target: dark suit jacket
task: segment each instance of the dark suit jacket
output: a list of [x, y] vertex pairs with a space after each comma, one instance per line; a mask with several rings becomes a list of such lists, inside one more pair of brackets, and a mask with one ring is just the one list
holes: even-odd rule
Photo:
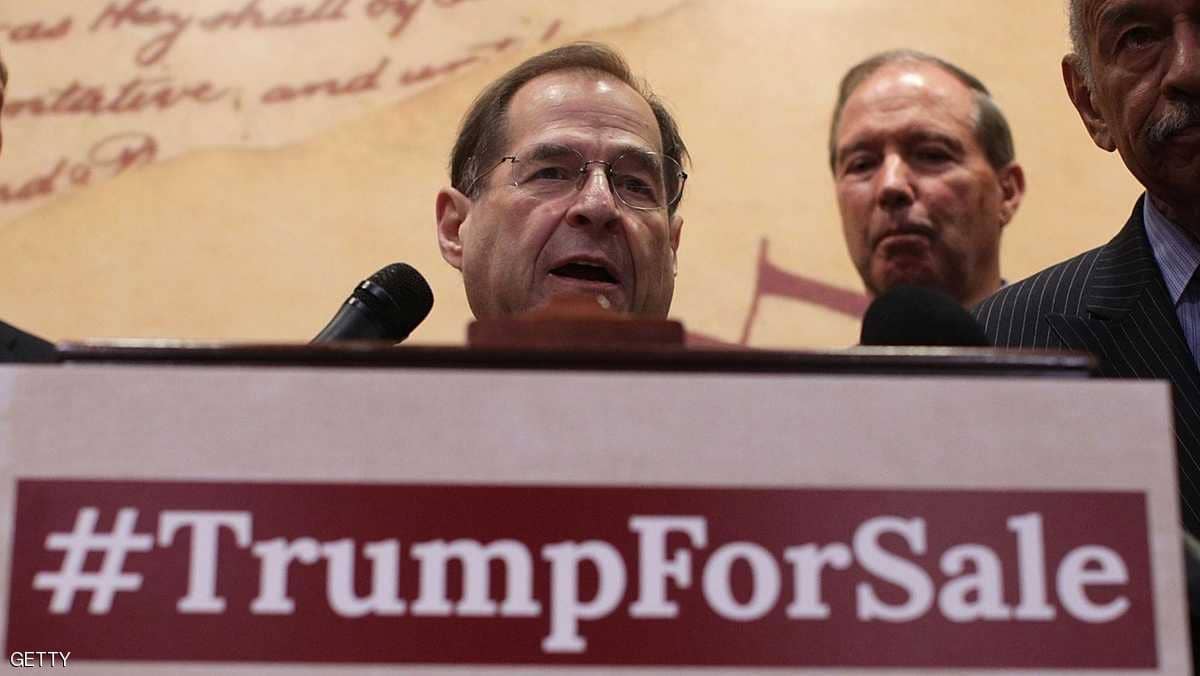
[[55, 361], [55, 350], [53, 344], [24, 332], [0, 321], [0, 362], [42, 362]]
[[1100, 362], [1100, 376], [1116, 378], [1166, 379], [1173, 385], [1182, 520], [1188, 533], [1200, 534], [1200, 377], [1145, 232], [1142, 203], [1140, 199], [1126, 225], [1109, 243], [1050, 268], [994, 294], [975, 309], [975, 315], [995, 346], [1082, 350], [1094, 354]]

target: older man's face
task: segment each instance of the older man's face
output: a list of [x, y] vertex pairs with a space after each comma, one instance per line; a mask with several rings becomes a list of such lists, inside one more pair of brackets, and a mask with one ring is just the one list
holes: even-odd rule
[[1068, 66], [1064, 72], [1072, 98], [1096, 144], [1109, 151], [1118, 150], [1127, 167], [1154, 196], [1172, 205], [1200, 203], [1200, 0], [1092, 0], [1085, 4], [1084, 22], [1087, 27], [1093, 76], [1091, 86]]
[[1002, 229], [1020, 204], [1024, 183], [1020, 167], [1015, 163], [998, 171], [990, 165], [975, 135], [977, 108], [972, 92], [949, 73], [932, 64], [900, 62], [882, 67], [858, 86], [841, 112], [836, 138], [835, 178], [838, 203], [849, 253], [868, 290], [875, 296], [898, 284], [913, 284], [941, 289], [966, 305], [977, 303], [1000, 287], [999, 242]]
[[549, 200], [514, 184], [511, 162], [501, 163], [486, 176], [483, 190], [474, 200], [453, 189], [442, 190], [438, 199], [439, 240], [445, 260], [462, 271], [469, 304], [477, 318], [507, 316], [540, 307], [560, 296], [586, 296], [600, 299], [613, 310], [657, 317], [667, 316], [674, 288], [674, 259], [682, 221], [666, 209], [636, 210], [622, 203], [612, 191], [601, 164], [631, 153], [651, 157], [661, 153], [662, 143], [656, 118], [646, 101], [632, 88], [610, 77], [579, 71], [560, 71], [537, 77], [519, 89], [509, 105], [505, 156], [518, 156], [530, 167], [550, 149], [569, 149], [592, 162], [580, 187]]

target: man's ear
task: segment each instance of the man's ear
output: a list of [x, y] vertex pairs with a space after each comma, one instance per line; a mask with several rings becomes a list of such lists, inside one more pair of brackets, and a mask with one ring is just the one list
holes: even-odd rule
[[677, 275], [678, 268], [677, 253], [680, 241], [683, 224], [683, 218], [678, 214], [671, 216], [670, 229], [670, 241], [672, 252], [673, 275]]
[[1001, 226], [1007, 225], [1011, 221], [1021, 204], [1026, 188], [1026, 183], [1023, 168], [1017, 162], [1013, 162], [998, 172], [998, 179], [1001, 190], [1002, 201], [1001, 206]]
[[1097, 146], [1109, 152], [1115, 151], [1116, 146], [1107, 124], [1096, 107], [1093, 95], [1093, 85], [1089, 84], [1082, 71], [1077, 55], [1069, 54], [1062, 59], [1062, 73], [1068, 95], [1086, 127], [1088, 132]]
[[451, 186], [438, 191], [436, 202], [436, 210], [438, 242], [444, 260], [457, 269], [462, 270], [463, 251], [462, 227], [468, 216], [472, 203], [464, 194]]

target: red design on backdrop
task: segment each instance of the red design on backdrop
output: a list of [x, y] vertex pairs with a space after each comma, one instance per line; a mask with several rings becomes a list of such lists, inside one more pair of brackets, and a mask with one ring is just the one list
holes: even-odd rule
[[769, 240], [764, 237], [760, 243], [754, 296], [744, 324], [740, 344], [747, 344], [752, 325], [757, 315], [760, 299], [765, 296], [776, 296], [811, 303], [856, 319], [860, 319], [871, 301], [864, 294], [834, 286], [816, 279], [789, 272], [773, 264], [767, 256]]
[[151, 136], [136, 131], [108, 136], [93, 146], [83, 161], [75, 161], [62, 157], [47, 171], [12, 184], [0, 183], [0, 204], [45, 198], [70, 188], [86, 186], [98, 178], [110, 178], [133, 168], [153, 163], [158, 156], [158, 142]]
[[73, 19], [69, 16], [56, 20], [43, 19], [18, 24], [0, 23], [0, 36], [6, 36], [12, 43], [53, 41], [63, 39], [69, 35], [73, 26]]
[[755, 276], [755, 287], [750, 307], [744, 320], [741, 334], [736, 344], [702, 333], [689, 331], [687, 335], [687, 345], [694, 348], [717, 349], [736, 349], [748, 346], [752, 327], [758, 315], [760, 299], [766, 296], [776, 296], [816, 305], [855, 319], [861, 319], [871, 299], [863, 293], [846, 289], [809, 277], [788, 271], [771, 262], [767, 256], [769, 240], [764, 237], [760, 243]]

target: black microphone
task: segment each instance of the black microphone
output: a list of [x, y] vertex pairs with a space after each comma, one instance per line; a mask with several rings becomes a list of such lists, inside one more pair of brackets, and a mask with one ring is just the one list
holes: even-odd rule
[[966, 310], [950, 296], [937, 290], [907, 285], [898, 285], [878, 297], [868, 308], [863, 318], [860, 341], [863, 346], [932, 346], [955, 347], [991, 347], [982, 328]]
[[433, 294], [427, 282], [417, 270], [404, 263], [395, 263], [380, 270], [359, 285], [321, 332], [313, 339], [313, 343], [348, 340], [388, 340], [397, 343], [403, 341], [427, 316], [433, 306]]

